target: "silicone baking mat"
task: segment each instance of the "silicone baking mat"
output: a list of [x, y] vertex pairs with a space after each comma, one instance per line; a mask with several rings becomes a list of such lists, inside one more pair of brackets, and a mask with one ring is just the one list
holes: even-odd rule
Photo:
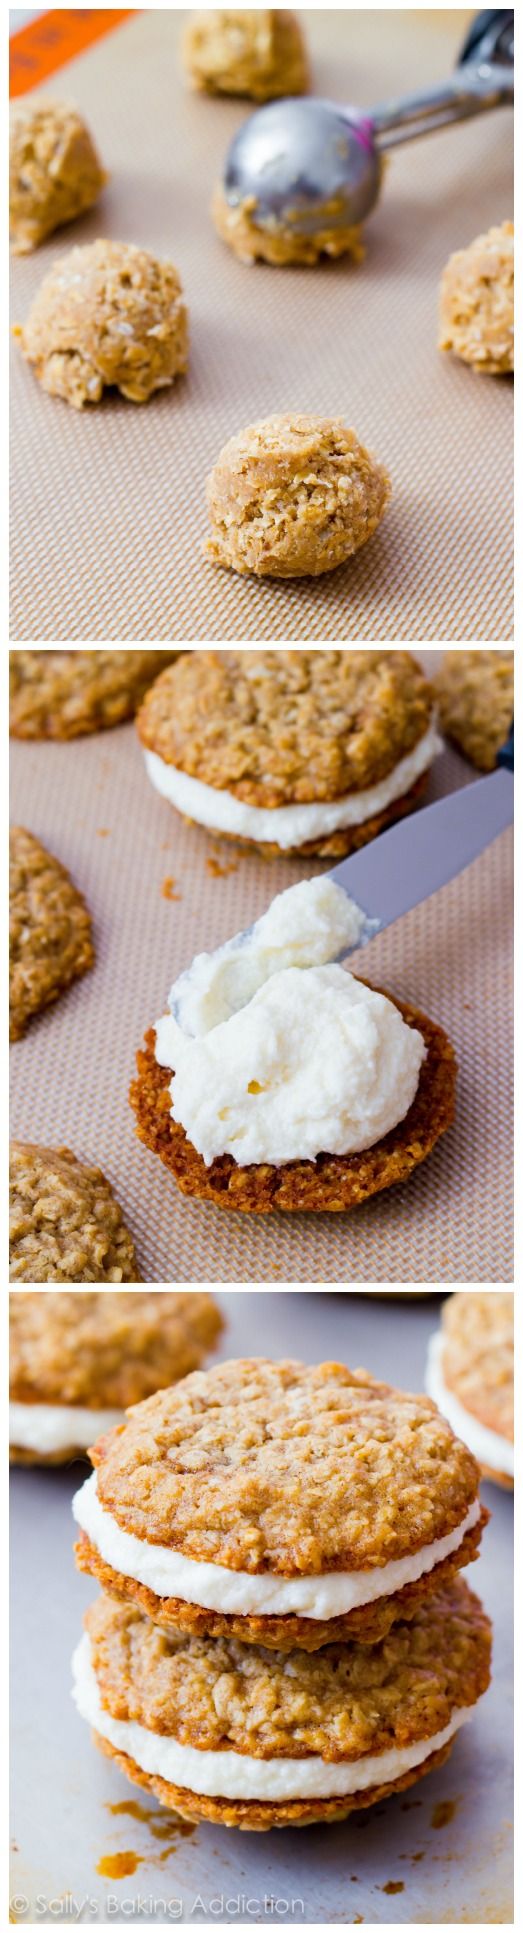
[[[210, 192], [231, 138], [250, 104], [210, 99], [189, 92], [180, 75], [178, 47], [182, 12], [144, 10], [61, 69], [42, 92], [78, 103], [92, 127], [112, 178], [99, 208], [12, 268], [13, 317], [22, 323], [43, 274], [57, 255], [100, 234], [135, 242], [177, 262], [192, 318], [190, 375], [141, 409], [113, 396], [81, 415], [43, 393], [13, 343], [12, 638], [31, 640], [159, 639], [210, 640], [505, 639], [511, 635], [511, 380], [482, 378], [436, 351], [438, 280], [449, 253], [511, 213], [511, 111], [495, 112], [397, 151], [390, 160], [380, 206], [368, 225], [367, 262], [288, 270], [240, 265], [214, 234], [208, 211]], [[317, 580], [265, 583], [214, 569], [200, 555], [206, 528], [204, 480], [227, 437], [255, 419], [285, 410], [343, 417], [390, 468], [395, 495], [378, 535], [346, 567]], [[455, 62], [467, 17], [462, 10], [342, 10], [304, 11], [316, 93], [362, 105], [444, 78]]]
[[[483, 1498], [492, 1513], [478, 1561], [467, 1575], [495, 1624], [492, 1686], [459, 1736], [447, 1764], [407, 1792], [335, 1825], [261, 1835], [202, 1825], [192, 1831], [161, 1809], [149, 1792], [137, 1792], [94, 1747], [86, 1724], [77, 1715], [70, 1696], [70, 1657], [79, 1639], [83, 1609], [97, 1593], [93, 1581], [74, 1573], [70, 1501], [86, 1470], [78, 1463], [66, 1470], [15, 1470], [12, 1474], [12, 1767], [14, 1852], [12, 1866], [11, 1918], [18, 1922], [56, 1923], [59, 1899], [67, 1922], [137, 1924], [237, 1922], [241, 1924], [487, 1924], [513, 1923], [512, 1756], [512, 1497], [487, 1483]], [[274, 1358], [299, 1355], [304, 1361], [339, 1360], [365, 1365], [374, 1375], [407, 1390], [422, 1389], [428, 1337], [439, 1321], [440, 1297], [416, 1301], [408, 1294], [388, 1306], [368, 1296], [229, 1294], [218, 1296], [228, 1324], [219, 1349], [222, 1357], [262, 1354]]]
[[[136, 1241], [142, 1274], [149, 1281], [506, 1282], [511, 1278], [511, 838], [505, 834], [462, 875], [371, 943], [360, 957], [364, 976], [424, 1009], [447, 1028], [459, 1056], [457, 1122], [411, 1179], [349, 1214], [250, 1217], [181, 1197], [169, 1172], [136, 1138], [127, 1093], [142, 1032], [163, 1012], [171, 982], [197, 952], [215, 946], [262, 914], [276, 892], [319, 869], [308, 861], [268, 860], [212, 840], [205, 831], [185, 823], [149, 786], [133, 724], [71, 743], [12, 743], [12, 819], [27, 825], [68, 868], [85, 895], [94, 919], [97, 967], [40, 1017], [12, 1049], [12, 1132], [17, 1138], [70, 1146], [80, 1158], [100, 1164], [112, 1182]], [[458, 755], [447, 749], [431, 771], [428, 800], [477, 776]]]

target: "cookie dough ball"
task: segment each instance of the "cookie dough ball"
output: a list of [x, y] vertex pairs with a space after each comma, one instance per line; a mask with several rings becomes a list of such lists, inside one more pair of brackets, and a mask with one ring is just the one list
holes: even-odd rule
[[78, 408], [100, 401], [105, 387], [116, 387], [125, 398], [144, 404], [156, 390], [170, 387], [177, 375], [186, 372], [188, 357], [187, 315], [178, 274], [171, 262], [161, 262], [142, 248], [100, 239], [93, 244], [75, 248], [56, 262], [40, 286], [21, 336], [23, 353], [45, 390]]
[[315, 265], [323, 254], [334, 259], [349, 253], [356, 262], [363, 260], [365, 252], [360, 226], [340, 227], [335, 225], [336, 208], [326, 205], [322, 224], [312, 236], [301, 235], [275, 220], [271, 228], [257, 226], [255, 219], [256, 197], [249, 197], [235, 205], [227, 200], [222, 184], [218, 183], [214, 191], [211, 208], [213, 222], [219, 236], [241, 260], [248, 263], [260, 260], [275, 266]]
[[340, 419], [278, 415], [246, 428], [226, 443], [207, 483], [207, 499], [212, 529], [205, 553], [215, 564], [243, 573], [282, 578], [321, 574], [342, 564], [372, 536], [386, 508], [391, 491], [387, 472]]
[[475, 766], [484, 771], [492, 770], [510, 729], [514, 713], [514, 660], [512, 652], [489, 650], [459, 651], [445, 653], [442, 667], [435, 680], [435, 686], [441, 723], [446, 735], [454, 741]]
[[440, 318], [439, 349], [453, 352], [479, 373], [503, 374], [514, 372], [514, 231], [512, 222], [506, 221], [475, 240], [466, 248], [451, 255], [443, 274], [440, 291]]
[[194, 12], [187, 26], [182, 41], [183, 64], [192, 84], [198, 89], [214, 94], [238, 95], [262, 102], [276, 97], [300, 94], [306, 91], [309, 77], [306, 50], [301, 28], [295, 13], [283, 10], [212, 10]]
[[65, 868], [24, 828], [12, 827], [10, 832], [9, 897], [9, 978], [10, 1040], [21, 1038], [31, 1017], [52, 1002], [77, 978], [83, 975], [94, 963], [90, 916], [84, 901]]
[[95, 204], [107, 179], [88, 129], [76, 109], [65, 103], [34, 104], [25, 101], [15, 105], [11, 113], [10, 130], [10, 230], [13, 253], [20, 254], [29, 253], [58, 227], [80, 215]]
[[22, 739], [68, 739], [113, 727], [131, 717], [139, 706], [149, 685], [180, 654], [173, 650], [72, 650], [11, 650], [10, 655], [10, 735]]
[[42, 1282], [103, 1283], [135, 1282], [140, 1280], [134, 1245], [108, 1181], [98, 1168], [83, 1165], [68, 1148], [53, 1149], [30, 1144], [12, 1143], [10, 1153], [10, 1258], [9, 1279], [33, 1284]]

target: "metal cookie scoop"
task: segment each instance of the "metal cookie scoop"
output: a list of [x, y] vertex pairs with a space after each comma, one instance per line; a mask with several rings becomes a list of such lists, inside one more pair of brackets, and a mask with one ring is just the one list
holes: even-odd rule
[[315, 98], [293, 98], [274, 101], [250, 116], [233, 139], [227, 155], [223, 185], [226, 199], [233, 208], [249, 200], [249, 220], [257, 227], [273, 230], [283, 226], [297, 236], [309, 237], [327, 225], [332, 229], [353, 227], [368, 217], [378, 198], [381, 178], [381, 156], [385, 150], [496, 106], [514, 103], [513, 13], [497, 9], [476, 15], [452, 77], [444, 85], [378, 105], [368, 113]]

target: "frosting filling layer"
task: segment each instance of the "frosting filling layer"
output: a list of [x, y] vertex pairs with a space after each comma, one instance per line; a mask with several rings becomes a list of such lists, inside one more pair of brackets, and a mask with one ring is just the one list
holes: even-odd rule
[[9, 1406], [10, 1446], [46, 1455], [70, 1448], [88, 1448], [98, 1436], [124, 1420], [124, 1410], [96, 1410], [74, 1405], [57, 1405], [33, 1403], [11, 1402]]
[[103, 1558], [111, 1567], [149, 1588], [157, 1597], [172, 1597], [220, 1613], [243, 1615], [277, 1615], [294, 1614], [318, 1620], [340, 1615], [395, 1593], [433, 1569], [436, 1564], [458, 1549], [468, 1530], [477, 1522], [481, 1508], [477, 1498], [460, 1524], [448, 1534], [407, 1557], [370, 1569], [351, 1572], [339, 1571], [289, 1579], [274, 1575], [249, 1573], [184, 1557], [180, 1552], [140, 1539], [121, 1528], [111, 1513], [100, 1505], [95, 1471], [73, 1498], [73, 1516]]
[[426, 1375], [426, 1385], [427, 1391], [449, 1422], [456, 1435], [465, 1443], [479, 1463], [510, 1478], [514, 1478], [514, 1445], [505, 1437], [484, 1424], [466, 1408], [445, 1383], [443, 1368], [444, 1336], [439, 1330], [430, 1338]]
[[341, 829], [359, 826], [406, 794], [443, 747], [433, 721], [413, 749], [376, 785], [331, 801], [267, 808], [250, 806], [227, 791], [212, 787], [165, 762], [153, 751], [145, 750], [146, 769], [152, 784], [178, 811], [212, 831], [244, 837], [263, 843], [277, 843], [282, 850], [288, 850]]
[[92, 1663], [89, 1637], [85, 1634], [73, 1657], [73, 1697], [80, 1715], [118, 1750], [129, 1756], [142, 1771], [198, 1794], [232, 1799], [277, 1801], [348, 1796], [396, 1780], [442, 1748], [471, 1716], [474, 1708], [456, 1708], [448, 1725], [437, 1734], [402, 1748], [397, 1747], [348, 1762], [329, 1762], [318, 1757], [258, 1759], [226, 1749], [218, 1752], [181, 1745], [174, 1739], [148, 1730], [136, 1721], [116, 1720], [103, 1708]]

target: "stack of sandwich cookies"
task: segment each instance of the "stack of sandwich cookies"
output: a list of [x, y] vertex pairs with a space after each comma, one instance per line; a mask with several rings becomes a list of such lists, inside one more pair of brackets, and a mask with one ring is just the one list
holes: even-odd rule
[[213, 832], [261, 849], [266, 854], [341, 857], [360, 846], [418, 803], [440, 744], [435, 728], [433, 692], [419, 664], [406, 651], [219, 651], [185, 653], [151, 686], [138, 717], [138, 730], [151, 783], [181, 814]]
[[485, 1476], [505, 1488], [512, 1489], [514, 1480], [514, 1309], [512, 1293], [462, 1292], [451, 1296], [443, 1308], [441, 1329], [430, 1340], [426, 1380], [429, 1393], [451, 1425], [476, 1457]]
[[105, 1594], [88, 1617], [86, 1634], [75, 1665], [78, 1708], [130, 1776], [188, 1817], [209, 1817], [252, 1828], [338, 1817], [412, 1781], [438, 1762], [488, 1682], [488, 1621], [457, 1574], [477, 1553], [486, 1513], [478, 1500], [478, 1467], [427, 1398], [403, 1396], [362, 1372], [331, 1363], [317, 1367], [261, 1361], [227, 1362], [143, 1403], [90, 1451], [95, 1470], [72, 1505], [81, 1533], [76, 1551], [79, 1567], [100, 1580]]
[[203, 1293], [96, 1293], [80, 1291], [38, 1294], [19, 1292], [10, 1295], [10, 1458], [15, 1463], [59, 1464], [85, 1452], [96, 1436], [124, 1421], [126, 1408], [198, 1367], [213, 1347], [222, 1325], [219, 1311], [211, 1296]]

